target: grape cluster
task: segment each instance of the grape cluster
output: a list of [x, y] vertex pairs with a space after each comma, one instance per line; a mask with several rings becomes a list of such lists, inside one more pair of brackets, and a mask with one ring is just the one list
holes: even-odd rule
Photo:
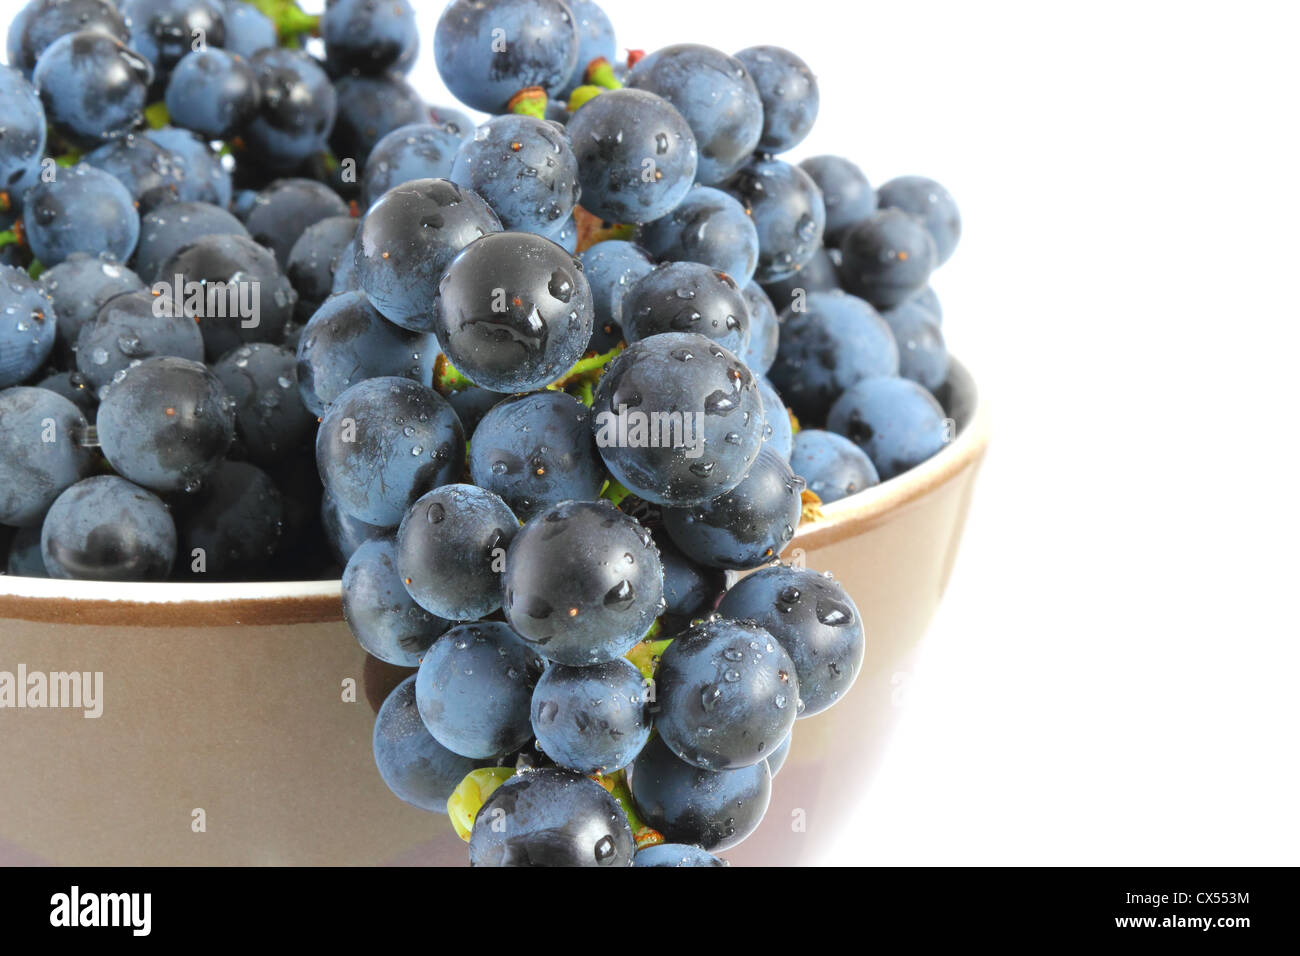
[[331, 0], [319, 17], [283, 0], [29, 0], [10, 27], [0, 93], [0, 564], [8, 573], [119, 581], [342, 578], [342, 613], [366, 653], [413, 672], [389, 695], [374, 726], [378, 772], [401, 800], [450, 817], [476, 865], [711, 865], [759, 826], [798, 721], [842, 700], [862, 668], [869, 626], [845, 589], [825, 574], [779, 561], [804, 517], [927, 461], [954, 436], [943, 405], [950, 366], [930, 274], [953, 254], [962, 229], [955, 201], [936, 181], [907, 175], [874, 189], [854, 162], [834, 155], [786, 161], [818, 117], [818, 83], [805, 61], [779, 46], [726, 52], [690, 42], [618, 59], [613, 23], [593, 0], [452, 0], [439, 19], [431, 48], [443, 81], [466, 108], [492, 114], [478, 124], [458, 107], [428, 105], [404, 77], [421, 50], [409, 1]]

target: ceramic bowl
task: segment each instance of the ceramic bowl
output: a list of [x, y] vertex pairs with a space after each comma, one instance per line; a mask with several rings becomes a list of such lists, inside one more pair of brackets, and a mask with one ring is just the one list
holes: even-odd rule
[[[88, 689], [103, 681], [93, 708], [0, 708], [0, 864], [155, 865], [464, 864], [467, 853], [445, 817], [412, 808], [389, 793], [375, 769], [370, 747], [374, 715], [388, 692], [410, 672], [371, 659], [360, 649], [341, 618], [338, 581], [237, 584], [116, 584], [0, 576], [0, 676], [82, 672]], [[724, 856], [738, 864], [790, 865], [813, 862], [833, 842], [880, 762], [912, 654], [946, 589], [988, 438], [988, 414], [967, 371], [956, 363], [940, 396], [957, 426], [956, 438], [936, 457], [900, 477], [825, 507], [823, 519], [802, 525], [784, 556], [833, 573], [852, 594], [864, 618], [869, 642], [863, 672], [844, 702], [796, 724], [790, 758], [774, 782], [771, 807], [759, 831]]]

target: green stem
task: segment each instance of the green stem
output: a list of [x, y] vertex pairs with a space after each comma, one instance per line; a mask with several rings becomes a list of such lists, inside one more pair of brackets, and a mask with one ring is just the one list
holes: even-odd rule
[[580, 360], [562, 377], [549, 387], [553, 389], [562, 388], [586, 376], [601, 372], [606, 364], [614, 359], [624, 349], [621, 345], [607, 352], [586, 357]]
[[18, 233], [14, 228], [8, 230], [0, 231], [0, 248], [12, 245], [22, 245], [22, 240]]
[[601, 87], [589, 84], [577, 87], [570, 95], [566, 105], [570, 113], [576, 112], [580, 107], [598, 95], [603, 91]]
[[617, 507], [626, 498], [632, 493], [629, 490], [615, 479], [610, 479], [601, 493], [601, 497], [610, 501]]
[[434, 388], [442, 394], [461, 390], [473, 384], [454, 368], [444, 354], [440, 354], [435, 361], [433, 380]]
[[33, 259], [28, 268], [28, 276], [34, 280], [39, 279], [45, 268], [43, 264], [37, 259]]
[[170, 115], [166, 105], [163, 101], [158, 101], [147, 106], [144, 111], [145, 119], [150, 129], [156, 130], [167, 126], [170, 120]]
[[81, 161], [82, 155], [80, 151], [74, 150], [70, 150], [54, 158], [56, 165], [67, 168], [77, 165]]
[[537, 119], [544, 119], [547, 105], [547, 96], [545, 90], [541, 87], [534, 86], [523, 89], [516, 93], [507, 104], [507, 111], [519, 115], [530, 116]]
[[606, 58], [600, 56], [589, 63], [584, 74], [585, 83], [609, 90], [621, 89], [623, 85], [617, 78], [612, 66]]

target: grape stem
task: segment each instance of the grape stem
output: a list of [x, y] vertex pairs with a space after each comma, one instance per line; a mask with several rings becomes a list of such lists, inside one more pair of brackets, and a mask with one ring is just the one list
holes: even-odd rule
[[529, 116], [539, 120], [544, 119], [548, 101], [546, 91], [541, 86], [533, 86], [522, 89], [511, 98], [507, 105], [508, 112], [518, 115]]
[[605, 57], [598, 57], [588, 64], [584, 73], [584, 83], [610, 90], [621, 89], [623, 85], [616, 77], [612, 66]]
[[251, 4], [271, 20], [275, 27], [282, 46], [295, 48], [301, 46], [301, 36], [306, 35], [318, 35], [320, 16], [306, 13], [294, 0], [248, 0]]

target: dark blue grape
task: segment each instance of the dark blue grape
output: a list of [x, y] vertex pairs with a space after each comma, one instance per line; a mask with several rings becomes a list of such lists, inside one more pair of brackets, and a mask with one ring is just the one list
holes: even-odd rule
[[827, 423], [829, 429], [850, 439], [866, 453], [876, 468], [882, 480], [888, 480], [936, 455], [952, 437], [943, 409], [929, 392], [911, 380], [899, 378], [871, 378], [861, 381], [844, 392], [831, 408]]
[[942, 326], [943, 310], [939, 299], [933, 288], [928, 285], [908, 301], [913, 302], [931, 313], [936, 324]]
[[615, 771], [627, 765], [640, 751], [650, 736], [651, 724], [645, 681], [637, 667], [625, 659], [620, 658], [600, 664], [578, 667], [556, 664], [546, 669], [533, 692], [531, 708], [531, 724], [541, 750], [559, 766], [586, 774]]
[[248, 59], [261, 50], [273, 48], [278, 45], [278, 37], [275, 25], [267, 16], [254, 6], [241, 0], [225, 0], [223, 11], [223, 18], [225, 25], [225, 36], [224, 49]]
[[489, 234], [469, 244], [450, 262], [440, 283], [434, 331], [449, 361], [471, 382], [489, 390], [504, 392], [526, 391], [547, 385], [564, 375], [585, 352], [593, 329], [593, 300], [579, 261], [552, 241], [530, 233], [505, 232]]
[[0, 66], [0, 101], [3, 105], [3, 130], [0, 134], [0, 196], [6, 196], [23, 182], [42, 158], [46, 141], [46, 123], [44, 110], [36, 90], [19, 71], [10, 67]]
[[208, 48], [186, 54], [176, 65], [167, 82], [165, 101], [171, 122], [177, 126], [203, 135], [211, 139], [223, 139], [242, 130], [258, 108], [260, 96], [255, 71], [243, 58], [220, 49]]
[[616, 479], [641, 498], [657, 504], [685, 506], [703, 503], [736, 486], [748, 471], [762, 444], [763, 420], [762, 400], [754, 376], [735, 355], [703, 336], [685, 333], [663, 333], [630, 345], [611, 363], [596, 389], [593, 407], [593, 423], [601, 456]]
[[329, 216], [307, 227], [292, 247], [286, 260], [285, 271], [298, 296], [294, 317], [303, 322], [307, 321], [331, 294], [337, 272], [346, 251], [349, 265], [355, 249], [351, 245], [359, 221], [350, 215]]
[[735, 55], [747, 68], [759, 94], [763, 111], [762, 133], [758, 144], [761, 151], [772, 153], [785, 152], [802, 142], [811, 130], [817, 116], [819, 105], [819, 92], [817, 82], [812, 72], [804, 61], [788, 50], [778, 46], [755, 46], [741, 51]]
[[334, 124], [337, 105], [336, 94], [327, 74], [303, 51], [272, 47], [254, 54], [250, 59], [262, 95], [259, 110], [246, 126], [245, 135], [249, 152], [269, 168], [282, 170], [293, 169], [325, 147]]
[[177, 196], [178, 201], [203, 202], [224, 208], [230, 206], [232, 195], [231, 175], [222, 164], [221, 157], [204, 141], [191, 132], [173, 127], [145, 130], [143, 136], [170, 152], [170, 163], [179, 171], [180, 179]]
[[98, 405], [98, 397], [91, 385], [78, 371], [54, 372], [40, 381], [37, 387], [53, 391], [72, 402], [77, 406], [88, 419], [93, 419]]
[[208, 236], [222, 234], [248, 237], [249, 233], [242, 222], [224, 208], [204, 202], [173, 202], [153, 209], [141, 217], [141, 229], [134, 262], [140, 276], [151, 281], [171, 282], [174, 277], [160, 274], [164, 265], [180, 250], [191, 243]]
[[297, 373], [297, 359], [294, 352], [284, 347], [265, 343], [254, 343], [236, 347], [211, 367], [235, 402], [236, 426], [240, 450], [250, 460], [267, 467], [300, 450], [311, 437], [316, 424], [314, 415], [303, 404]]
[[174, 522], [166, 505], [158, 497], [118, 476], [89, 477], [71, 486], [55, 500], [42, 524], [41, 547], [46, 569], [51, 578], [116, 581], [159, 581], [167, 579], [176, 556], [177, 538]]
[[362, 292], [347, 292], [327, 299], [304, 328], [297, 350], [299, 383], [304, 404], [314, 415], [322, 416], [337, 397], [354, 384], [377, 377], [399, 375], [425, 385], [430, 385], [438, 350], [436, 339], [428, 333], [411, 332], [384, 320]]
[[924, 288], [937, 261], [934, 242], [921, 219], [896, 208], [883, 208], [850, 229], [841, 241], [842, 260], [838, 270], [840, 281], [845, 290], [866, 300], [878, 309], [889, 309], [916, 295]]
[[697, 845], [708, 851], [726, 850], [739, 844], [757, 828], [767, 810], [771, 792], [771, 773], [765, 760], [737, 770], [713, 771], [701, 769], [679, 759], [660, 737], [655, 736], [631, 765], [629, 784], [636, 808], [644, 821], [671, 841]]
[[532, 690], [543, 669], [543, 660], [504, 623], [482, 622], [459, 625], [444, 633], [425, 654], [416, 677], [416, 697], [419, 713], [430, 733], [446, 748], [463, 756], [482, 759], [502, 756], [522, 747], [531, 736], [529, 712]]
[[784, 765], [789, 755], [793, 736], [793, 732], [785, 738], [785, 739], [766, 759], [771, 774], [773, 778], [778, 774], [780, 770]]
[[277, 550], [283, 531], [284, 512], [280, 493], [271, 478], [259, 468], [245, 462], [225, 461], [204, 478], [202, 488], [186, 502], [176, 521], [180, 558], [177, 568], [180, 577], [198, 580], [248, 580], [263, 569]]
[[653, 269], [653, 263], [648, 253], [641, 247], [632, 242], [620, 240], [607, 240], [598, 243], [585, 250], [579, 258], [592, 293], [594, 313], [594, 332], [588, 349], [600, 355], [610, 351], [622, 340], [621, 307], [623, 298], [634, 283]]
[[567, 500], [593, 500], [599, 496], [606, 476], [592, 433], [589, 409], [579, 400], [561, 391], [543, 391], [502, 400], [488, 411], [475, 429], [469, 452], [470, 473], [476, 484], [501, 496], [523, 522], [550, 505]]
[[[758, 570], [737, 583], [726, 593], [718, 612], [726, 617], [751, 622], [766, 630], [788, 653], [798, 677], [799, 696], [803, 705], [799, 717], [809, 717], [830, 707], [848, 692], [860, 672], [865, 652], [865, 638], [862, 619], [848, 592], [828, 575], [808, 569], [779, 565]], [[674, 641], [663, 657], [664, 664], [678, 642]]]
[[784, 279], [765, 284], [762, 288], [778, 313], [797, 309], [803, 311], [807, 309], [807, 296], [815, 292], [828, 292], [840, 289], [834, 257], [838, 256], [838, 251], [821, 248], [799, 270]]
[[104, 390], [96, 422], [103, 454], [118, 473], [142, 486], [160, 492], [197, 490], [203, 478], [219, 465], [233, 441], [235, 429], [234, 402], [214, 374], [200, 363], [171, 356], [154, 356], [132, 366]]
[[572, 72], [560, 92], [565, 98], [577, 87], [585, 83], [585, 72], [592, 61], [603, 58], [612, 63], [617, 54], [614, 28], [607, 14], [592, 0], [566, 0], [574, 16], [579, 43], [576, 63]]
[[699, 148], [699, 161], [696, 177], [699, 182], [709, 186], [720, 183], [746, 163], [758, 147], [763, 128], [763, 109], [758, 90], [745, 65], [739, 60], [713, 48], [696, 44], [678, 44], [663, 48], [644, 57], [629, 71], [626, 81], [627, 87], [651, 92], [668, 100], [689, 124]]
[[392, 792], [406, 802], [429, 812], [446, 813], [448, 799], [466, 775], [491, 762], [459, 756], [441, 745], [431, 735], [420, 717], [416, 701], [416, 675], [411, 675], [396, 687], [385, 700], [376, 718], [372, 740], [373, 755], [381, 777]]
[[476, 815], [469, 848], [471, 866], [586, 867], [631, 867], [636, 847], [625, 813], [615, 799], [599, 784], [575, 772], [544, 767], [515, 775], [495, 790]]
[[138, 210], [144, 212], [179, 199], [186, 170], [171, 151], [146, 136], [129, 133], [99, 147], [86, 155], [83, 161], [115, 177], [130, 193]]
[[151, 63], [158, 81], [163, 81], [181, 59], [193, 50], [200, 40], [206, 46], [221, 48], [224, 44], [225, 30], [222, 6], [219, 0], [121, 0], [121, 11], [130, 30], [130, 45]]
[[687, 620], [711, 612], [726, 587], [726, 571], [699, 564], [679, 549], [665, 531], [658, 531], [655, 536], [663, 570], [665, 613]]
[[465, 112], [454, 107], [431, 105], [429, 109], [429, 122], [446, 130], [459, 137], [462, 142], [472, 136], [476, 128], [476, 124]]
[[434, 641], [450, 627], [451, 623], [427, 611], [413, 601], [404, 586], [398, 570], [394, 540], [388, 535], [363, 541], [351, 555], [342, 576], [342, 606], [345, 619], [362, 648], [380, 660], [402, 667], [418, 667], [421, 658]]
[[790, 461], [792, 470], [806, 481], [809, 490], [816, 494], [823, 503], [834, 502], [878, 484], [880, 479], [872, 462], [860, 448], [843, 436], [821, 429], [803, 429], [795, 436]]
[[640, 242], [659, 260], [697, 262], [724, 273], [742, 285], [750, 281], [757, 265], [759, 250], [758, 235], [754, 224], [739, 201], [729, 194], [711, 187], [697, 186], [688, 192], [680, 204], [669, 214], [647, 225], [640, 235]]
[[882, 318], [887, 322], [897, 342], [900, 359], [898, 375], [917, 382], [932, 392], [939, 388], [948, 379], [949, 357], [942, 331], [932, 312], [913, 298], [881, 313]]
[[325, 489], [321, 494], [320, 509], [321, 525], [326, 541], [333, 555], [340, 565], [345, 565], [360, 546], [367, 541], [388, 535], [391, 529], [369, 524], [354, 518], [339, 509], [333, 496]]
[[891, 180], [882, 185], [877, 192], [880, 207], [898, 209], [920, 218], [933, 239], [936, 254], [935, 268], [946, 262], [955, 250], [961, 235], [961, 216], [955, 201], [949, 192], [938, 182], [922, 176], [903, 176]]
[[43, 578], [49, 577], [45, 567], [41, 549], [41, 525], [38, 524], [17, 529], [8, 545], [5, 572], [12, 576]]
[[204, 356], [203, 336], [193, 318], [184, 311], [175, 312], [169, 296], [156, 296], [148, 290], [119, 295], [107, 301], [91, 321], [82, 326], [77, 340], [76, 351], [77, 369], [98, 394], [121, 372], [141, 360], [153, 356], [174, 356], [201, 363]]
[[876, 193], [858, 166], [845, 158], [833, 155], [819, 155], [802, 160], [799, 165], [813, 180], [822, 193], [826, 211], [825, 241], [827, 245], [837, 246], [847, 231], [861, 221], [874, 214], [877, 209]]
[[164, 263], [159, 271], [160, 281], [167, 284], [167, 292], [180, 291], [186, 308], [198, 321], [208, 359], [215, 360], [240, 345], [253, 342], [277, 342], [282, 339], [286, 325], [293, 316], [296, 294], [270, 251], [248, 237], [234, 234], [217, 234], [204, 237], [182, 248]]
[[556, 124], [528, 116], [506, 114], [489, 119], [459, 146], [449, 179], [474, 191], [489, 203], [505, 228], [533, 232], [554, 239], [572, 212], [579, 196], [577, 161], [562, 128]]
[[791, 276], [807, 263], [821, 247], [825, 222], [825, 208], [821, 193], [813, 181], [802, 169], [772, 158], [760, 157], [752, 160], [732, 176], [723, 187], [740, 201], [754, 220], [759, 242], [759, 256], [754, 278], [764, 285]]
[[648, 846], [637, 852], [633, 863], [633, 867], [724, 867], [729, 864], [694, 845], [661, 843]]
[[811, 425], [822, 421], [829, 407], [846, 388], [865, 378], [896, 375], [898, 370], [898, 349], [888, 325], [868, 303], [841, 291], [811, 293], [806, 297], [805, 310], [783, 313], [778, 356], [768, 375], [797, 417]]
[[733, 353], [740, 354], [748, 347], [749, 333], [748, 309], [739, 287], [729, 275], [697, 262], [669, 262], [660, 265], [630, 288], [622, 301], [621, 322], [625, 338], [630, 343], [664, 333], [695, 333], [716, 342]]
[[623, 89], [604, 92], [582, 106], [572, 117], [566, 128], [578, 163], [583, 208], [610, 222], [644, 223], [656, 220], [672, 211], [687, 194], [696, 175], [698, 157], [696, 139], [687, 122], [666, 99], [644, 90]]
[[148, 60], [109, 35], [92, 30], [63, 35], [44, 50], [35, 67], [33, 79], [40, 94], [47, 118], [57, 133], [77, 146], [92, 147], [125, 134], [142, 123], [148, 88], [153, 76]]
[[453, 0], [444, 10], [435, 28], [434, 45], [436, 64], [442, 80], [457, 99], [476, 110], [492, 113], [502, 113], [515, 93], [527, 87], [541, 86], [549, 96], [559, 95], [575, 68], [579, 49], [577, 29], [569, 6], [560, 0], [500, 0], [490, 5], [472, 0]]
[[469, 386], [449, 393], [445, 396], [461, 420], [467, 439], [471, 440], [471, 452], [473, 448], [472, 438], [480, 422], [490, 409], [503, 399], [501, 393], [491, 392], [476, 386]]
[[577, 256], [578, 240], [578, 229], [576, 219], [571, 214], [561, 225], [557, 234], [554, 239], [557, 244], [572, 256]]
[[68, 399], [44, 388], [15, 387], [0, 390], [0, 524], [18, 526], [37, 525], [55, 499], [66, 489], [93, 472], [95, 458], [82, 443], [86, 436], [87, 422], [80, 409]]
[[505, 558], [504, 611], [513, 628], [550, 660], [573, 666], [595, 665], [621, 656], [643, 637], [662, 609], [662, 568], [650, 534], [632, 518], [618, 511], [608, 501], [584, 502], [571, 501], [555, 505], [530, 519], [515, 537]]
[[755, 375], [766, 375], [775, 360], [779, 348], [780, 326], [778, 315], [772, 301], [759, 285], [751, 281], [741, 289], [748, 311], [750, 323], [749, 343], [740, 357]]
[[448, 484], [420, 496], [402, 520], [396, 538], [396, 563], [401, 579], [412, 599], [424, 609], [448, 620], [477, 620], [502, 607], [502, 575], [508, 548], [519, 527], [518, 520], [503, 500], [492, 492], [469, 484]]
[[429, 110], [422, 97], [405, 78], [396, 73], [376, 76], [346, 76], [334, 83], [337, 94], [336, 120], [330, 138], [330, 147], [338, 159], [353, 159], [360, 165], [384, 136], [403, 126], [429, 122]]
[[679, 758], [695, 766], [712, 771], [735, 770], [761, 762], [791, 731], [798, 707], [800, 688], [793, 660], [763, 627], [749, 621], [715, 619], [702, 622], [677, 635], [664, 651], [655, 675], [657, 714], [654, 723], [661, 739]]
[[283, 270], [287, 265], [290, 251], [307, 228], [327, 218], [349, 216], [348, 207], [336, 193], [321, 183], [301, 178], [289, 178], [274, 181], [258, 194], [242, 218], [253, 239], [274, 252], [278, 263]]
[[124, 44], [129, 41], [129, 32], [117, 8], [111, 0], [31, 0], [19, 12], [11, 23], [7, 39], [8, 61], [10, 65], [19, 69], [27, 77], [31, 76], [40, 55], [56, 40], [65, 35], [81, 31], [97, 31], [110, 36]]
[[462, 475], [465, 461], [465, 439], [458, 418], [443, 398], [429, 388], [405, 378], [381, 377], [359, 382], [340, 394], [326, 412], [317, 434], [316, 458], [324, 486], [344, 512], [369, 524], [394, 528], [419, 497], [436, 487], [455, 481]]
[[327, 64], [335, 74], [353, 71], [365, 74], [381, 73], [399, 65], [405, 56], [413, 56], [409, 48], [418, 39], [415, 10], [407, 0], [393, 0], [381, 3], [374, 0], [329, 0], [321, 20], [320, 31], [325, 43]]
[[779, 556], [792, 539], [801, 516], [804, 481], [793, 473], [787, 461], [775, 449], [765, 446], [760, 452], [744, 479], [734, 488], [707, 503], [687, 508], [670, 508], [663, 511], [665, 527], [678, 547], [701, 563], [719, 568], [742, 570], [756, 567]]
[[120, 261], [126, 261], [134, 250], [139, 237], [140, 221], [131, 194], [115, 177], [99, 169], [83, 163], [69, 169], [59, 169], [55, 178], [37, 184], [27, 193], [24, 212], [25, 236], [34, 256], [47, 266], [58, 265], [75, 252], [106, 253]]
[[456, 152], [465, 138], [461, 133], [447, 125], [430, 123], [417, 123], [399, 127], [381, 137], [372, 149], [365, 163], [362, 184], [362, 206], [367, 209], [381, 196], [394, 186], [417, 179], [450, 179]]
[[769, 447], [783, 458], [789, 460], [793, 442], [793, 426], [782, 397], [765, 377], [759, 376], [757, 380], [762, 397], [765, 421], [764, 434], [765, 447]]
[[457, 253], [479, 237], [501, 231], [499, 218], [479, 196], [446, 180], [422, 178], [393, 187], [373, 204], [362, 220], [357, 233], [355, 257], [356, 280], [383, 316], [409, 330], [426, 332], [434, 329], [434, 303], [442, 274]]
[[41, 286], [21, 269], [10, 266], [0, 266], [0, 389], [25, 382], [40, 369], [53, 350], [57, 333], [56, 313], [50, 299]]

